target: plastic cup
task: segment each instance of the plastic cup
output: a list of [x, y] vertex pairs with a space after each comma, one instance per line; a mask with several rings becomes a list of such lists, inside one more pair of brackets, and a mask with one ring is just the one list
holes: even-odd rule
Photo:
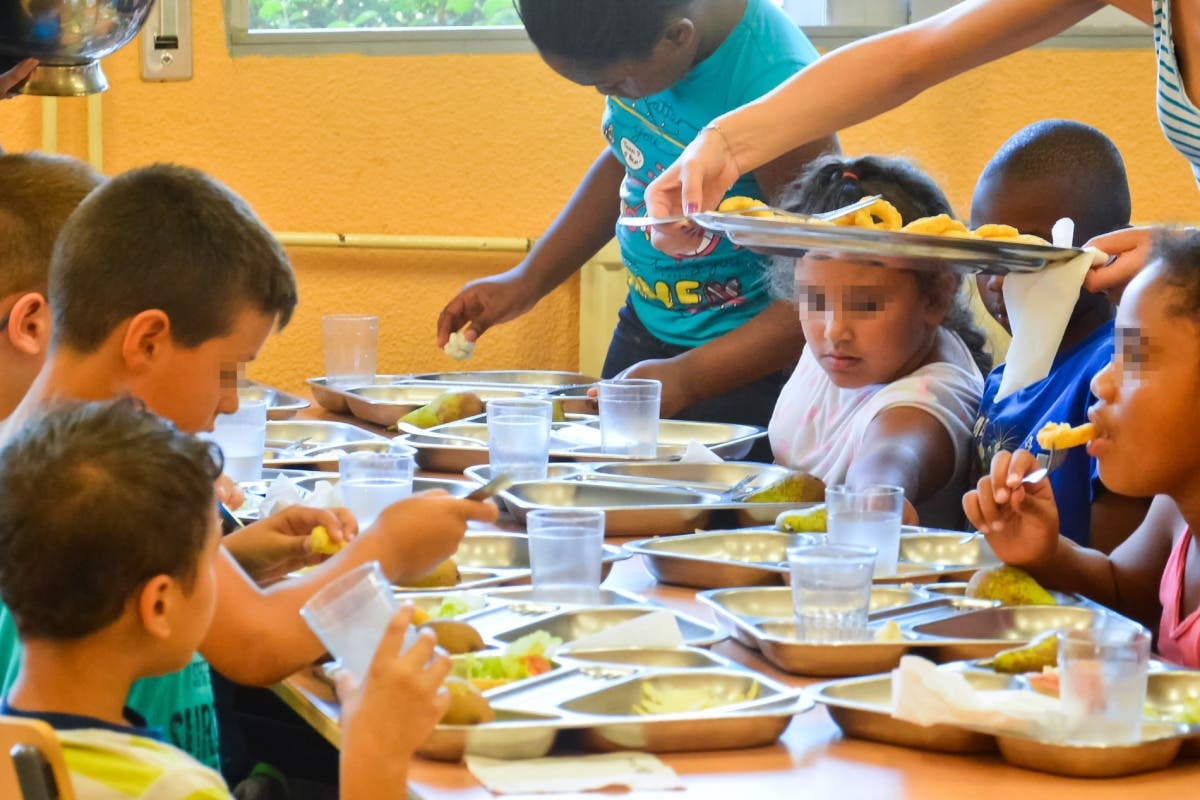
[[873, 548], [859, 546], [830, 544], [792, 547], [787, 548], [797, 634], [800, 640], [828, 642], [863, 640], [867, 638], [867, 620], [872, 584], [872, 575], [876, 554]]
[[325, 376], [329, 382], [341, 385], [362, 384], [372, 383], [377, 370], [378, 317], [367, 315], [325, 315], [322, 319], [323, 342], [325, 361]]
[[[303, 618], [332, 656], [359, 681], [363, 679], [389, 622], [400, 607], [377, 560], [364, 563], [340, 576], [314, 594], [299, 611]], [[405, 650], [414, 642], [416, 634], [411, 628], [403, 643]]]
[[238, 410], [231, 414], [221, 414], [216, 417], [213, 431], [206, 433], [204, 437], [218, 444], [222, 451], [224, 459], [224, 473], [237, 483], [262, 480], [262, 468], [265, 446], [268, 403], [266, 399], [253, 400], [240, 400]]
[[825, 501], [828, 515], [828, 530], [830, 543], [870, 547], [877, 550], [874, 577], [895, 575], [897, 568], [904, 498], [904, 489], [894, 486], [878, 485], [853, 488], [843, 485], [827, 488]]
[[489, 462], [493, 477], [507, 471], [518, 481], [545, 480], [547, 475], [553, 406], [549, 400], [530, 398], [492, 399], [487, 405]]
[[584, 603], [598, 597], [601, 578], [605, 516], [603, 511], [591, 509], [539, 509], [529, 512], [526, 519], [532, 580], [535, 595], [561, 598], [568, 595]]
[[630, 456], [641, 458], [654, 458], [657, 454], [661, 392], [661, 381], [649, 379], [614, 379], [601, 381], [598, 385], [598, 397], [602, 450], [605, 454]]
[[362, 452], [343, 455], [339, 460], [339, 484], [346, 507], [355, 515], [360, 527], [364, 529], [373, 523], [387, 506], [411, 496], [412, 492], [415, 461], [415, 449], [406, 445], [392, 444], [386, 452]]
[[1062, 631], [1059, 636], [1059, 662], [1060, 693], [1066, 724], [1067, 740], [1107, 745], [1135, 742], [1140, 740], [1146, 694], [1151, 636], [1143, 627], [1127, 623], [1112, 622], [1089, 629]]

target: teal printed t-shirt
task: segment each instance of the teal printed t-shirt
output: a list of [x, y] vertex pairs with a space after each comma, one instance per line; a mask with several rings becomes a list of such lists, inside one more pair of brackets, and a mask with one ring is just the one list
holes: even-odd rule
[[[206, 766], [219, 770], [219, 750], [218, 733], [210, 671], [207, 663], [197, 652], [187, 667], [175, 673], [143, 679], [133, 684], [126, 704], [144, 717], [148, 726], [163, 731], [168, 741], [191, 755]], [[20, 659], [20, 644], [15, 624], [6, 606], [0, 603], [0, 676], [3, 680], [0, 690], [0, 696], [7, 696], [17, 676]]]
[[[645, 213], [644, 188], [677, 158], [705, 125], [724, 113], [760, 97], [818, 58], [817, 52], [796, 25], [768, 0], [748, 0], [744, 17], [718, 48], [680, 81], [663, 92], [636, 100], [608, 97], [601, 131], [626, 172], [621, 189], [622, 215], [639, 215]], [[679, 260], [654, 249], [647, 230], [617, 226], [616, 234], [628, 274], [630, 302], [642, 323], [657, 339], [679, 346], [696, 347], [733, 330], [761, 312], [770, 302], [765, 259], [707, 233], [695, 257]], [[743, 175], [728, 195], [762, 196], [752, 175]]]

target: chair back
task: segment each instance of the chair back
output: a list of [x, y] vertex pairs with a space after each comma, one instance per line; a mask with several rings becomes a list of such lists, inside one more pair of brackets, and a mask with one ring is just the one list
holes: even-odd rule
[[22, 800], [74, 800], [74, 793], [58, 737], [51, 726], [40, 720], [0, 715], [0, 798], [12, 798]]

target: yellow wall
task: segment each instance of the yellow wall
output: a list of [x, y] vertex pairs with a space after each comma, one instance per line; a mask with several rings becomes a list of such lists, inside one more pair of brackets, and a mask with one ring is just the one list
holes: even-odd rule
[[[602, 146], [598, 131], [599, 95], [556, 78], [534, 55], [370, 57], [345, 55], [304, 58], [230, 58], [217, 3], [195, 4], [195, 78], [188, 83], [142, 83], [136, 47], [129, 46], [104, 62], [112, 87], [103, 99], [104, 170], [110, 174], [155, 160], [170, 160], [206, 169], [242, 193], [274, 230], [526, 237], [542, 232]], [[1095, 125], [1110, 134], [1127, 158], [1138, 220], [1197, 219], [1200, 198], [1184, 161], [1163, 141], [1153, 115], [1153, 55], [1151, 51], [1028, 51], [926, 93], [906, 107], [842, 134], [847, 151], [899, 152], [915, 159], [943, 184], [961, 213], [966, 212], [974, 179], [995, 148], [1021, 125], [1050, 116], [1070, 117]], [[517, 255], [375, 252], [292, 249], [303, 301], [292, 326], [269, 343], [250, 375], [287, 388], [298, 388], [305, 377], [322, 373], [318, 318], [328, 312], [378, 312], [381, 318], [380, 372], [434, 371], [458, 367], [434, 347], [436, 312], [463, 282], [515, 264]], [[533, 315], [488, 333], [470, 366], [575, 369], [578, 362], [578, 280], [574, 280], [540, 304]], [[41, 100], [23, 97], [0, 105], [0, 143], [12, 151], [41, 145]], [[86, 157], [84, 100], [60, 100], [60, 151]]]

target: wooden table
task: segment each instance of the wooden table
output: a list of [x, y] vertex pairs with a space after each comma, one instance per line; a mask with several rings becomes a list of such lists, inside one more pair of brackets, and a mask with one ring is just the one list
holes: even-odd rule
[[[1062, 778], [1007, 765], [998, 755], [972, 756], [945, 755], [844, 738], [823, 707], [819, 706], [796, 717], [776, 745], [755, 749], [662, 755], [662, 759], [678, 773], [686, 787], [686, 793], [633, 793], [631, 800], [683, 798], [690, 800], [782, 800], [795, 797], [816, 800], [926, 800], [945, 797], [957, 800], [1027, 800], [1031, 798], [1095, 800], [1149, 797], [1152, 792], [1162, 799], [1195, 797], [1200, 791], [1200, 760], [1178, 760], [1166, 770], [1119, 779], [1097, 780]], [[275, 686], [275, 692], [335, 746], [340, 742], [336, 701], [329, 687], [306, 670]], [[462, 765], [416, 760], [410, 774], [411, 790], [426, 800], [479, 800], [492, 797]], [[658, 585], [636, 556], [616, 565], [604, 586], [635, 592], [655, 601], [711, 621], [711, 613], [695, 601], [693, 590]], [[728, 639], [712, 650], [794, 687], [818, 682], [781, 673], [749, 650]], [[348, 420], [315, 407], [303, 415], [309, 418]], [[596, 795], [570, 795], [595, 800]]]

